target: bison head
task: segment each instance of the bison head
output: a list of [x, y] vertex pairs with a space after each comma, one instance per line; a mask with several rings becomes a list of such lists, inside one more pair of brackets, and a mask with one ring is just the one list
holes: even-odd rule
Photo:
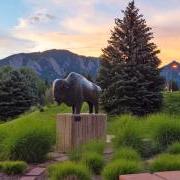
[[53, 88], [52, 88], [54, 100], [59, 104], [61, 104], [63, 101], [64, 103], [64, 101], [66, 97], [66, 93], [69, 88], [69, 86], [66, 80], [62, 79], [56, 79], [53, 83]]

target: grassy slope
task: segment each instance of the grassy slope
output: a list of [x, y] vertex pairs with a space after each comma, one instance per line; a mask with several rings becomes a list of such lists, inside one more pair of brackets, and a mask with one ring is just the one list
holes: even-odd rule
[[129, 115], [116, 116], [112, 117], [109, 118], [110, 121], [108, 123], [108, 132], [111, 133], [118, 131], [118, 129], [122, 127], [127, 121], [133, 122], [130, 124], [137, 124], [134, 126], [140, 127], [141, 131], [145, 131], [143, 132], [148, 133], [151, 131], [144, 128], [146, 127], [153, 128], [154, 125], [155, 127], [155, 124], [162, 122], [160, 121], [171, 120], [180, 120], [180, 92], [174, 92], [172, 93], [164, 93], [164, 99], [162, 111], [160, 113], [148, 115], [147, 117], [137, 117]]
[[[46, 107], [44, 112], [35, 111], [35, 112], [25, 114], [16, 119], [12, 121], [7, 122], [3, 124], [0, 124], [0, 154], [1, 152], [2, 146], [3, 146], [9, 143], [10, 145], [12, 137], [17, 134], [32, 128], [36, 129], [40, 128], [44, 128], [48, 130], [52, 134], [55, 140], [55, 125], [56, 114], [61, 113], [71, 112], [70, 108], [64, 105], [60, 106], [56, 106], [54, 105], [47, 108]], [[180, 114], [180, 92], [178, 93], [172, 93], [174, 94], [166, 93], [165, 96], [165, 105], [163, 108], [163, 113], [158, 114], [154, 115], [150, 115], [149, 117], [143, 118], [141, 119], [151, 119], [152, 124], [150, 125], [152, 126], [159, 121], [163, 119], [170, 119], [173, 117], [165, 113], [177, 114], [176, 115], [175, 119], [179, 120]], [[108, 125], [108, 131], [111, 133], [117, 129], [118, 127], [118, 129], [123, 125], [123, 121], [125, 122], [127, 118], [133, 121], [135, 120], [133, 119], [139, 120], [139, 118], [130, 116], [128, 115], [122, 115], [124, 116], [110, 117], [110, 121]], [[138, 126], [142, 126], [141, 130], [143, 130], [147, 132], [145, 129], [145, 121], [136, 121]], [[83, 105], [83, 112], [87, 112], [87, 105]]]
[[[19, 117], [14, 120], [7, 122], [3, 124], [0, 124], [0, 129], [5, 128], [13, 127], [18, 126], [19, 126], [25, 123], [28, 126], [30, 126], [38, 122], [43, 124], [41, 125], [51, 124], [52, 126], [56, 124], [55, 123], [56, 115], [59, 113], [66, 113], [71, 112], [71, 108], [66, 106], [67, 105], [55, 106], [57, 105], [52, 105], [50, 106], [45, 108], [44, 112], [35, 111], [31, 113], [27, 113]], [[84, 105], [82, 111], [85, 112], [87, 111], [87, 105]]]
[[[28, 132], [44, 130], [52, 137], [52, 141], [55, 142], [55, 138], [56, 116], [59, 113], [64, 113], [71, 112], [71, 108], [68, 107], [64, 105], [60, 106], [57, 106], [53, 105], [44, 109], [46, 110], [43, 112], [36, 111], [31, 113], [27, 113], [11, 121], [1, 124], [0, 125], [0, 160], [3, 160], [8, 158], [8, 152], [11, 151], [11, 147], [14, 143], [18, 137]], [[87, 108], [87, 105], [83, 105], [83, 112], [86, 112]]]
[[[0, 124], [0, 142], [1, 140], [1, 134], [11, 134], [12, 134], [14, 130], [15, 132], [22, 127], [24, 128], [29, 127], [29, 128], [36, 125], [36, 124], [40, 125], [41, 123], [42, 127], [51, 129], [53, 132], [55, 129], [55, 124], [56, 114], [60, 113], [64, 113], [71, 112], [71, 108], [68, 107], [64, 105], [58, 106], [53, 105], [47, 108], [46, 107], [44, 112], [35, 111], [35, 112], [25, 114], [14, 120], [3, 124]], [[163, 112], [163, 113], [174, 114], [179, 117], [180, 115], [180, 92], [177, 92], [173, 93], [165, 93]], [[153, 119], [157, 119], [164, 118], [167, 116], [163, 114], [159, 114], [157, 115], [153, 115], [152, 117]], [[137, 118], [126, 115], [121, 119], [139, 119]], [[83, 112], [87, 112], [87, 106], [86, 103], [83, 107]], [[116, 117], [110, 118], [113, 121], [120, 118], [120, 116]], [[147, 118], [142, 118], [145, 119]]]

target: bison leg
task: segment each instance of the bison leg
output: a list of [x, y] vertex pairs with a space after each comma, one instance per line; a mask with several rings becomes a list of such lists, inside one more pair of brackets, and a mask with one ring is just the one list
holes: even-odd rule
[[80, 114], [81, 111], [82, 103], [79, 103], [75, 105], [75, 114]]
[[75, 107], [76, 106], [72, 105], [72, 112], [74, 115], [75, 111]]
[[99, 107], [98, 103], [94, 105], [95, 107], [95, 112], [97, 115], [99, 111]]
[[89, 113], [92, 114], [93, 112], [93, 104], [90, 102], [88, 102], [89, 108]]

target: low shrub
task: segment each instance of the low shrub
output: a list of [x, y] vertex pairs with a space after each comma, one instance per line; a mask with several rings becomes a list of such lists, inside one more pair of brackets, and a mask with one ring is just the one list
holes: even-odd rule
[[160, 149], [159, 144], [155, 144], [157, 143], [153, 141], [155, 140], [149, 138], [145, 138], [142, 140], [141, 149], [140, 147], [139, 152], [141, 156], [141, 157], [146, 158], [150, 158], [154, 156], [154, 155], [159, 153], [161, 151], [161, 147]]
[[14, 134], [14, 136], [10, 137], [7, 142], [8, 143], [7, 150], [8, 148], [9, 157], [10, 159], [15, 160], [23, 160], [27, 162], [34, 163], [41, 162], [46, 159], [46, 154], [50, 151], [52, 144], [52, 138], [50, 133], [46, 130], [41, 127], [42, 128], [38, 127], [35, 128], [33, 127], [29, 128], [27, 128], [23, 130], [23, 129]]
[[82, 155], [82, 162], [86, 164], [86, 165], [92, 172], [96, 174], [100, 174], [100, 173], [102, 170], [104, 166], [104, 160], [103, 156], [95, 152], [88, 152]]
[[4, 173], [13, 175], [16, 174], [22, 174], [27, 168], [27, 164], [25, 162], [21, 161], [4, 161], [6, 162], [1, 162], [0, 165], [0, 171]]
[[82, 149], [80, 148], [74, 148], [76, 149], [72, 150], [71, 151], [69, 154], [69, 158], [71, 161], [75, 161], [76, 162], [81, 160], [82, 154]]
[[98, 154], [103, 154], [105, 144], [104, 143], [104, 142], [96, 140], [92, 140], [94, 141], [90, 141], [90, 142], [83, 145], [77, 148], [76, 148], [69, 153], [69, 157], [71, 161], [80, 161], [82, 157], [82, 154], [88, 152], [94, 152]]
[[140, 126], [137, 125], [139, 124], [131, 123], [131, 121], [128, 122], [122, 127], [121, 128], [117, 133], [114, 138], [113, 141], [115, 145], [115, 147], [120, 148], [118, 147], [125, 146], [131, 147], [139, 151], [141, 150], [143, 136], [141, 131]]
[[110, 120], [109, 118], [107, 129], [108, 127], [108, 133], [111, 134], [115, 134], [113, 135], [117, 134], [118, 131], [122, 128], [128, 123], [128, 124], [132, 124], [137, 123], [135, 122], [139, 119], [135, 116], [133, 116], [129, 114], [125, 114], [125, 115], [118, 116], [114, 116], [110, 117]]
[[180, 170], [180, 155], [174, 155], [166, 154], [162, 154], [160, 155], [154, 159], [152, 163], [150, 165], [150, 170], [154, 172], [161, 171], [169, 171]]
[[60, 111], [67, 112], [67, 108], [62, 105], [60, 108], [57, 106], [52, 105], [50, 108], [45, 109], [44, 114], [37, 111], [31, 113], [27, 113], [12, 121], [9, 121], [3, 124], [0, 124], [0, 135], [3, 133], [3, 137], [0, 136], [0, 161], [11, 160], [26, 160], [30, 162], [34, 161], [35, 162], [42, 161], [45, 157], [47, 152], [52, 148], [55, 143], [56, 136], [55, 133], [55, 127], [56, 127], [54, 119], [56, 114]]
[[2, 161], [0, 164], [0, 172], [2, 172], [3, 166]]
[[88, 168], [84, 165], [73, 162], [69, 162], [71, 161], [68, 162], [60, 163], [53, 165], [50, 166], [48, 170], [49, 174], [50, 180], [58, 180], [63, 179], [69, 176], [75, 176], [79, 179], [77, 180], [90, 180], [91, 178], [90, 179], [90, 174]]
[[155, 128], [154, 127], [153, 137], [157, 144], [159, 144], [162, 150], [166, 149], [168, 146], [175, 142], [180, 141], [180, 123], [174, 120], [175, 121], [171, 120], [173, 121], [166, 121], [159, 123], [158, 122]]
[[95, 152], [99, 154], [103, 154], [104, 149], [105, 145], [103, 141], [97, 140], [93, 140], [87, 143], [82, 146], [82, 151], [85, 152], [90, 151], [91, 152]]
[[180, 143], [178, 142], [175, 143], [169, 146], [167, 151], [169, 152], [167, 153], [174, 154], [180, 154]]
[[6, 140], [6, 139], [8, 135], [8, 134], [7, 130], [3, 127], [2, 128], [3, 125], [4, 124], [0, 125], [0, 160], [3, 161], [8, 159], [7, 150], [5, 150], [5, 146], [8, 144], [3, 142]]
[[118, 159], [122, 159], [131, 160], [138, 161], [140, 160], [140, 156], [136, 150], [135, 150], [130, 147], [123, 147], [117, 150], [116, 151], [113, 157], [114, 160]]
[[170, 114], [176, 115], [180, 115], [180, 91], [176, 91], [178, 92], [168, 92], [164, 93], [164, 98], [163, 109], [162, 107], [163, 112]]
[[119, 160], [113, 161], [111, 163], [107, 164], [103, 170], [102, 174], [104, 179], [107, 180], [118, 180], [120, 175], [136, 173], [140, 172], [142, 170], [141, 165], [139, 162], [135, 161], [128, 161], [124, 159]]

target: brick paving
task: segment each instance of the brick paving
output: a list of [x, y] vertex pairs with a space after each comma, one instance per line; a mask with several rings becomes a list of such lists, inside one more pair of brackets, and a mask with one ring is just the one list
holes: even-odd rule
[[35, 168], [34, 168], [28, 172], [23, 176], [19, 179], [21, 180], [46, 180], [47, 179], [46, 176], [46, 169], [45, 168], [37, 167]]
[[119, 180], [180, 180], [180, 171], [168, 171], [164, 172], [158, 172], [153, 174], [147, 173], [138, 174], [122, 175], [119, 177]]
[[104, 158], [106, 162], [109, 162], [112, 158], [113, 152], [113, 148], [111, 147], [107, 147], [106, 149], [105, 147], [104, 154]]
[[33, 169], [29, 172], [25, 174], [27, 175], [25, 176], [37, 176], [43, 173], [44, 173], [45, 169], [46, 168], [42, 168], [38, 167]]
[[20, 176], [9, 176], [5, 174], [1, 173], [0, 174], [0, 180], [46, 180], [48, 179], [47, 175], [47, 171], [46, 169], [48, 165], [59, 162], [63, 162], [68, 160], [68, 156], [66, 154], [56, 153], [50, 153], [49, 158], [50, 158], [47, 162], [40, 164], [34, 165], [30, 165], [27, 172], [24, 174]]
[[161, 179], [155, 175], [147, 173], [142, 173], [144, 174], [137, 174], [125, 175], [121, 175], [119, 179], [120, 180], [163, 180]]
[[[45, 163], [34, 166], [31, 167], [28, 172], [27, 172], [22, 176], [8, 176], [4, 174], [0, 173], [0, 180], [48, 180], [47, 173], [47, 169], [46, 171], [47, 166], [54, 163], [59, 162], [67, 161], [68, 159], [67, 155], [63, 154], [55, 153], [53, 154], [52, 152], [52, 159], [49, 161]], [[157, 172], [153, 174], [147, 173], [136, 174], [122, 175], [119, 178], [119, 180], [180, 180], [180, 171], [168, 171], [164, 172]], [[107, 147], [104, 152], [105, 159], [108, 161], [111, 157], [113, 152], [111, 147]], [[92, 180], [102, 180], [102, 177], [100, 176], [94, 176], [93, 175]]]
[[180, 171], [168, 171], [164, 172], [159, 172], [154, 174], [156, 175], [163, 178], [167, 180], [180, 180]]
[[94, 177], [93, 175], [91, 179], [94, 180], [103, 180], [103, 178], [99, 175], [94, 175]]
[[27, 177], [29, 176], [24, 176], [19, 179], [21, 180], [36, 180], [37, 177], [35, 176]]

